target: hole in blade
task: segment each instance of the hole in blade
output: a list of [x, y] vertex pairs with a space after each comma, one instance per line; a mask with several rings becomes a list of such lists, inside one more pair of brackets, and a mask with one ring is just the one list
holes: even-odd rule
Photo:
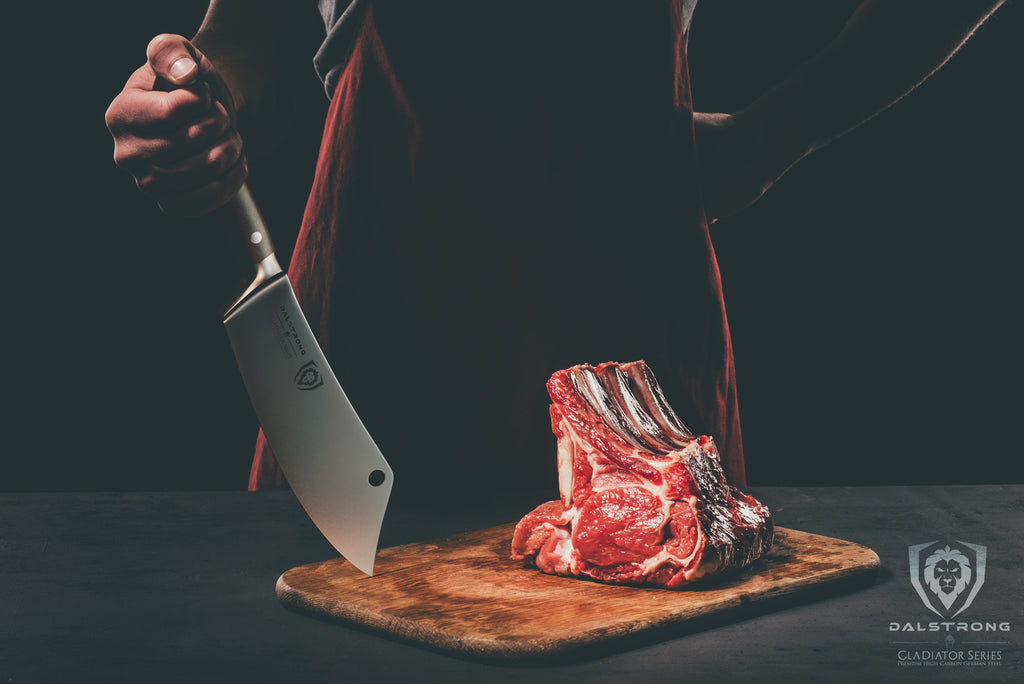
[[379, 486], [385, 482], [386, 474], [381, 469], [376, 469], [371, 472], [368, 478], [369, 484], [375, 487]]

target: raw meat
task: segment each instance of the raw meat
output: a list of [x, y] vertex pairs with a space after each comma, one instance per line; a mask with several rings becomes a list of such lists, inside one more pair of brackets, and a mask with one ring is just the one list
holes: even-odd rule
[[604, 582], [679, 588], [702, 577], [751, 564], [771, 546], [774, 532], [772, 517], [766, 506], [727, 483], [712, 437], [694, 435], [673, 412], [649, 367], [642, 361], [623, 364], [580, 365], [555, 373], [548, 382], [552, 428], [557, 438], [557, 459], [560, 500], [544, 503], [525, 516], [516, 527], [512, 544], [512, 559], [530, 561], [545, 573], [587, 577]]

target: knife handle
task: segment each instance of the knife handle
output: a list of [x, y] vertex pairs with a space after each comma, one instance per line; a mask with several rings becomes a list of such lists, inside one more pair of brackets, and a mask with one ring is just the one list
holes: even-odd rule
[[251, 257], [255, 265], [262, 269], [264, 276], [269, 277], [281, 272], [281, 268], [277, 262], [272, 241], [268, 230], [260, 212], [254, 201], [247, 185], [243, 184], [235, 197], [231, 200], [230, 205], [235, 217], [246, 237]]

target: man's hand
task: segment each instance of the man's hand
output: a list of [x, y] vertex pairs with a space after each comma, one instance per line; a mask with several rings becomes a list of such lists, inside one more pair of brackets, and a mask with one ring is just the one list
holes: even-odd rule
[[147, 48], [147, 63], [135, 71], [107, 109], [105, 120], [114, 140], [114, 162], [134, 177], [141, 191], [156, 201], [165, 213], [181, 216], [200, 216], [224, 204], [239, 190], [247, 176], [247, 166], [236, 124], [235, 103], [229, 89], [211, 62], [184, 37], [165, 34], [154, 38]]
[[700, 182], [706, 215], [709, 223], [735, 214], [757, 201], [787, 169], [787, 163], [779, 160], [778, 151], [771, 149], [774, 137], [756, 134], [739, 115], [696, 112], [693, 118], [700, 173]]

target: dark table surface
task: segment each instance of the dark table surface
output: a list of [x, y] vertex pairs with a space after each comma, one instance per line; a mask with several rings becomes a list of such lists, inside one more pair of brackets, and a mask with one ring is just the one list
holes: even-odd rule
[[[870, 585], [771, 609], [741, 620], [686, 633], [661, 635], [657, 641], [572, 661], [527, 665], [477, 663], [291, 612], [277, 601], [274, 582], [285, 569], [335, 556], [290, 493], [200, 492], [176, 493], [0, 493], [0, 684], [31, 682], [372, 682], [441, 681], [494, 682], [850, 681], [865, 682], [940, 681], [961, 682], [1024, 681], [1024, 485], [946, 487], [753, 488], [749, 491], [772, 507], [778, 525], [861, 543], [877, 551], [882, 565]], [[972, 605], [954, 620], [967, 627], [908, 633], [904, 627], [944, 622], [926, 608], [910, 583], [908, 546], [936, 540], [962, 541], [988, 548], [985, 580]], [[497, 497], [474, 514], [391, 508], [382, 533], [382, 547], [513, 521], [543, 497]], [[906, 664], [911, 653], [957, 652], [931, 664]]]

